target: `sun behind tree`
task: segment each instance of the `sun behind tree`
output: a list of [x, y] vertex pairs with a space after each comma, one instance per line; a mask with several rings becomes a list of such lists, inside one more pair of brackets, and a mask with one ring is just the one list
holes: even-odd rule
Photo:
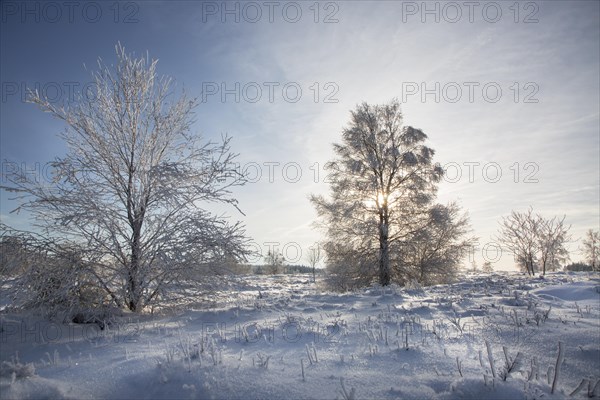
[[[346, 274], [355, 278], [355, 282], [367, 283], [373, 275], [372, 270], [375, 264], [380, 285], [389, 285], [393, 280], [400, 283], [419, 278], [423, 271], [409, 261], [407, 255], [414, 247], [410, 242], [417, 232], [424, 233], [423, 229], [435, 220], [443, 224], [454, 223], [458, 210], [456, 205], [449, 208], [431, 208], [437, 192], [437, 184], [443, 175], [443, 169], [433, 162], [434, 150], [425, 145], [427, 136], [419, 129], [403, 125], [403, 118], [398, 100], [394, 99], [390, 103], [382, 105], [361, 104], [352, 112], [349, 126], [342, 131], [342, 143], [334, 144], [335, 159], [326, 165], [331, 183], [331, 197], [312, 196], [311, 200], [316, 208], [327, 236], [324, 246], [330, 270], [336, 268], [335, 276]], [[437, 235], [432, 231], [425, 235], [420, 235], [421, 239]]]

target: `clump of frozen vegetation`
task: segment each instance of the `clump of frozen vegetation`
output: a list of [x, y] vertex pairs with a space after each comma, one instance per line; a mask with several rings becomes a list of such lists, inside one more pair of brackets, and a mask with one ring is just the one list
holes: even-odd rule
[[2, 361], [0, 364], [0, 378], [9, 378], [13, 382], [18, 379], [22, 379], [31, 377], [35, 376], [35, 367], [33, 363], [21, 363], [17, 354], [11, 357], [11, 360], [7, 361]]

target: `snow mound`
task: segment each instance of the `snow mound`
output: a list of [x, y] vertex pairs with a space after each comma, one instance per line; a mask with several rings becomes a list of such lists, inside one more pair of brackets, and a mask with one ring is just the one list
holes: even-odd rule
[[597, 282], [592, 281], [574, 282], [569, 284], [559, 285], [551, 285], [531, 291], [539, 296], [545, 296], [552, 298], [559, 299], [563, 301], [580, 302], [586, 301], [600, 303], [600, 287]]

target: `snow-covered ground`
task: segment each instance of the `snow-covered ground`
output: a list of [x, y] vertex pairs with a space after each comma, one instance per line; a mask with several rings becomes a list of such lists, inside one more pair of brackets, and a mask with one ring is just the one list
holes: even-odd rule
[[[306, 276], [263, 276], [235, 277], [227, 289], [169, 316], [129, 315], [118, 319], [101, 331], [97, 325], [55, 324], [30, 316], [1, 313], [0, 398], [109, 398], [113, 399], [152, 398], [203, 398], [367, 399], [468, 399], [551, 399], [567, 397], [583, 383], [573, 398], [600, 396], [600, 284], [598, 275], [557, 273], [535, 280], [518, 275], [467, 276], [456, 284], [423, 288], [375, 287], [345, 294], [323, 292]], [[563, 344], [564, 360], [557, 365], [559, 342]], [[554, 394], [550, 394], [556, 376]]]

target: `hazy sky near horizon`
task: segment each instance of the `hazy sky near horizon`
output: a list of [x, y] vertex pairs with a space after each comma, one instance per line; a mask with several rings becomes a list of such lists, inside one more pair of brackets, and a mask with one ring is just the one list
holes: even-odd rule
[[[229, 208], [230, 218], [245, 221], [248, 234], [265, 254], [275, 242], [291, 262], [299, 262], [298, 248], [305, 250], [321, 237], [311, 224], [317, 216], [307, 197], [312, 193], [327, 193], [324, 165], [333, 155], [331, 143], [339, 141], [352, 109], [360, 102], [381, 103], [397, 97], [402, 104], [406, 124], [423, 129], [436, 153], [435, 160], [446, 167], [447, 175], [439, 190], [439, 202], [457, 201], [469, 212], [474, 233], [481, 240], [474, 261], [483, 263], [481, 247], [494, 241], [500, 217], [531, 206], [544, 216], [565, 215], [575, 240], [581, 238], [587, 230], [600, 228], [600, 3], [596, 1], [465, 2], [356, 1], [348, 2], [193, 2], [189, 1], [91, 2], [6, 2], [1, 2], [0, 50], [1, 68], [0, 155], [3, 171], [19, 163], [45, 178], [47, 162], [65, 153], [65, 146], [56, 136], [65, 126], [24, 100], [26, 88], [37, 88], [57, 101], [68, 101], [89, 84], [99, 56], [108, 63], [115, 61], [115, 44], [120, 41], [129, 51], [159, 59], [158, 72], [174, 77], [178, 88], [200, 99], [193, 130], [212, 140], [226, 133], [233, 137], [233, 150], [239, 153], [240, 168], [248, 170], [254, 182], [234, 190], [246, 217]], [[2, 222], [25, 229], [29, 225], [25, 215], [8, 214], [16, 205], [5, 192], [0, 193]], [[494, 264], [500, 269], [513, 269], [513, 258], [506, 254]], [[572, 261], [580, 260], [577, 241], [570, 244]], [[497, 261], [493, 247], [487, 258]]]

